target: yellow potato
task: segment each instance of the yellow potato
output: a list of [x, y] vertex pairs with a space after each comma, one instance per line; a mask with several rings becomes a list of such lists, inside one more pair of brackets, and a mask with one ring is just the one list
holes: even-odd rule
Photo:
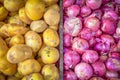
[[45, 47], [37, 54], [41, 56], [41, 59], [43, 63], [48, 64], [56, 63], [59, 59], [59, 52], [56, 48], [52, 47], [45, 46], [47, 47]]
[[26, 13], [28, 17], [32, 20], [37, 20], [41, 19], [45, 10], [45, 5], [43, 1], [41, 0], [29, 0], [26, 2], [25, 9]]
[[14, 76], [9, 76], [8, 75], [7, 80], [21, 80], [21, 79]]
[[8, 11], [6, 10], [4, 6], [0, 6], [0, 20], [4, 20], [7, 16], [8, 15]]
[[4, 40], [0, 37], [0, 58], [4, 57], [7, 53], [8, 49], [8, 48]]
[[44, 78], [44, 80], [60, 80], [59, 77], [59, 73], [57, 67], [53, 64], [49, 64], [51, 65], [45, 65], [42, 69], [42, 74]]
[[9, 43], [11, 39], [11, 37], [9, 37], [5, 39], [6, 44], [9, 46]]
[[58, 2], [58, 0], [43, 0], [46, 4], [48, 6], [52, 5]]
[[41, 70], [41, 66], [37, 60], [33, 59], [28, 59], [24, 61], [19, 63], [18, 66], [18, 72], [23, 75], [27, 75], [35, 72], [39, 72]]
[[10, 37], [8, 36], [13, 36], [19, 34], [25, 34], [29, 29], [23, 26], [15, 24], [7, 24], [3, 25], [0, 29], [0, 33], [5, 34], [3, 35]]
[[33, 73], [31, 74], [26, 76], [21, 80], [44, 80], [41, 74], [39, 73]]
[[22, 7], [24, 6], [25, 2], [25, 0], [4, 0], [4, 5], [7, 10], [12, 12], [17, 11]]
[[14, 75], [16, 73], [17, 69], [17, 65], [16, 64], [12, 64], [9, 62], [8, 61], [6, 58], [7, 57], [2, 57], [4, 58], [0, 58], [0, 70], [3, 74], [8, 75]]
[[30, 29], [34, 31], [39, 33], [44, 31], [48, 26], [44, 20], [36, 20], [38, 21], [33, 21], [30, 26]]
[[17, 71], [14, 75], [15, 77], [19, 78], [23, 78], [23, 75], [21, 74]]
[[12, 37], [9, 42], [9, 46], [12, 46], [18, 44], [24, 44], [25, 40], [24, 42], [24, 37], [21, 35], [16, 35]]
[[25, 10], [24, 6], [23, 8], [19, 9], [19, 16], [22, 21], [27, 24], [29, 24], [33, 21], [29, 19], [25, 11]]
[[1, 74], [0, 75], [0, 80], [6, 80], [5, 77], [5, 75]]
[[46, 29], [43, 33], [43, 40], [44, 42], [47, 46], [56, 47], [58, 46], [60, 42], [59, 37], [57, 31], [54, 30], [50, 28]]
[[25, 35], [25, 41], [26, 45], [30, 46], [33, 50], [34, 53], [38, 52], [41, 47], [42, 43], [42, 40], [40, 35], [33, 31], [28, 31]]
[[31, 57], [32, 55], [32, 49], [28, 46], [24, 44], [18, 44], [16, 45], [15, 45], [8, 50], [7, 55], [7, 60], [11, 63], [18, 63], [23, 61]]
[[49, 9], [45, 12], [44, 17], [44, 19], [47, 24], [52, 26], [57, 25], [59, 24], [60, 20], [60, 14], [57, 10], [53, 9]]
[[53, 26], [48, 26], [51, 28], [57, 31], [59, 28], [59, 26], [57, 25]]
[[48, 10], [49, 9], [55, 9], [56, 11], [60, 11], [60, 8], [58, 4], [54, 4], [50, 6], [46, 9]]

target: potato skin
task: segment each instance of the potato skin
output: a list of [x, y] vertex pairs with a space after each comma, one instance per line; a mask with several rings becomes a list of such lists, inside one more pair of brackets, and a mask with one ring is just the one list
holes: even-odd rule
[[36, 20], [38, 21], [33, 21], [30, 26], [31, 30], [32, 30], [39, 33], [44, 31], [48, 26], [44, 20]]
[[58, 25], [60, 21], [60, 14], [57, 10], [53, 9], [49, 9], [45, 12], [44, 17], [44, 19], [47, 24], [51, 26]]
[[16, 45], [15, 45], [8, 50], [7, 55], [7, 60], [11, 63], [18, 63], [23, 61], [31, 57], [32, 55], [32, 49], [28, 46], [24, 44], [18, 44]]
[[41, 70], [41, 66], [37, 60], [33, 59], [28, 59], [24, 61], [19, 63], [18, 66], [18, 72], [23, 75], [27, 75], [35, 72], [39, 72]]
[[50, 28], [46, 29], [43, 33], [43, 40], [44, 42], [47, 46], [56, 47], [58, 46], [60, 41], [59, 38], [58, 33], [54, 30]]
[[42, 43], [42, 40], [40, 35], [33, 31], [28, 31], [25, 35], [25, 41], [26, 45], [30, 46], [33, 50], [34, 53], [38, 52], [41, 47]]

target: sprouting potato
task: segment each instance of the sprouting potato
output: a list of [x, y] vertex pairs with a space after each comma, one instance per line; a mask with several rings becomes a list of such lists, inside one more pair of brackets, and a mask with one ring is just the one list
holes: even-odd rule
[[23, 36], [19, 34], [20, 35], [16, 35], [11, 38], [9, 42], [9, 46], [12, 46], [18, 44], [24, 44], [25, 40], [24, 42], [24, 37]]
[[23, 61], [31, 57], [32, 55], [32, 50], [29, 46], [22, 44], [17, 44], [15, 45], [8, 50], [7, 55], [7, 60], [11, 63], [18, 63]]
[[29, 19], [25, 11], [25, 7], [24, 7], [20, 9], [19, 10], [19, 16], [22, 21], [27, 24], [29, 24], [33, 21], [30, 19]]
[[49, 9], [45, 12], [44, 17], [44, 19], [47, 24], [51, 26], [58, 25], [60, 21], [60, 14], [57, 10], [53, 9]]
[[46, 29], [43, 33], [43, 40], [44, 42], [47, 46], [56, 47], [58, 46], [60, 41], [59, 42], [59, 37], [57, 31], [54, 30], [50, 28]]
[[17, 11], [22, 7], [24, 6], [25, 2], [25, 0], [4, 0], [4, 6], [7, 10], [12, 12]]
[[48, 26], [44, 20], [36, 20], [38, 21], [33, 21], [30, 26], [31, 30], [32, 30], [39, 33], [42, 32], [47, 28], [48, 28]]
[[4, 6], [0, 6], [0, 20], [4, 20], [7, 16], [8, 15], [8, 11], [6, 10]]
[[49, 6], [54, 4], [58, 2], [58, 0], [43, 0], [46, 4], [46, 6]]
[[25, 35], [25, 41], [26, 45], [30, 46], [33, 50], [34, 53], [38, 52], [41, 47], [42, 43], [42, 41], [41, 36], [37, 33], [33, 31], [28, 31]]
[[45, 10], [45, 5], [43, 1], [41, 0], [27, 0], [25, 7], [25, 10], [28, 17], [32, 20], [37, 20], [41, 19]]
[[28, 59], [24, 61], [19, 63], [18, 66], [18, 72], [23, 75], [27, 75], [35, 72], [39, 72], [41, 70], [41, 66], [37, 60], [33, 59]]

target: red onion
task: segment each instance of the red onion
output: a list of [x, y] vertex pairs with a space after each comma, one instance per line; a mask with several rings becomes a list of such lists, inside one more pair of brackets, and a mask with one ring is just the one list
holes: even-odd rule
[[94, 47], [94, 46], [96, 43], [96, 41], [94, 37], [92, 37], [89, 41], [89, 43], [90, 47]]
[[101, 19], [102, 15], [102, 11], [100, 10], [96, 10], [89, 16], [95, 17], [99, 19]]
[[83, 52], [82, 59], [82, 60], [88, 63], [93, 63], [98, 60], [99, 56], [98, 58], [98, 53], [95, 51], [91, 50], [87, 50], [84, 54]]
[[86, 0], [76, 0], [75, 4], [79, 5], [80, 7], [84, 5]]
[[71, 18], [67, 18], [64, 23], [64, 28], [66, 33], [70, 34], [72, 36], [77, 36], [80, 31], [82, 28], [82, 23], [80, 19], [81, 18], [73, 17], [69, 17]]
[[103, 6], [102, 5], [102, 9], [105, 13], [105, 11], [114, 10], [115, 6], [115, 3], [114, 2], [110, 2], [108, 3]]
[[91, 9], [87, 6], [83, 6], [82, 8], [81, 6], [81, 11], [80, 15], [83, 17], [87, 16], [91, 13]]
[[120, 53], [120, 39], [117, 44], [117, 48]]
[[98, 30], [100, 26], [100, 22], [97, 18], [93, 17], [89, 17], [91, 18], [86, 19], [84, 23], [84, 26], [94, 31], [97, 31]]
[[68, 53], [66, 52], [71, 51], [71, 49], [69, 48], [64, 47], [64, 53]]
[[66, 12], [69, 17], [73, 17], [78, 15], [80, 11], [80, 7], [77, 5], [73, 5], [69, 7], [68, 7]]
[[64, 74], [64, 80], [77, 80], [77, 76], [76, 75], [72, 70], [67, 70], [69, 71], [65, 71]]
[[90, 8], [94, 10], [94, 9], [98, 9], [101, 5], [102, 4], [102, 0], [86, 0], [86, 5], [90, 7]]
[[78, 53], [82, 54], [82, 52], [83, 52], [89, 48], [89, 45], [87, 41], [83, 39], [76, 37], [76, 39], [75, 37], [73, 41], [72, 48], [73, 50], [78, 52]]
[[119, 15], [120, 15], [120, 5], [118, 4], [116, 4], [115, 12]]
[[114, 1], [118, 4], [120, 4], [120, 0], [116, 0]]
[[110, 58], [106, 61], [106, 66], [108, 70], [115, 71], [120, 71], [120, 59], [118, 58], [112, 58], [114, 57]]
[[82, 62], [78, 64], [77, 64], [75, 68], [75, 72], [77, 76], [80, 80], [87, 80], [92, 76], [93, 72], [92, 68], [89, 64]]
[[94, 36], [98, 37], [102, 35], [102, 31], [101, 30], [97, 30], [99, 31], [96, 31]]
[[120, 36], [120, 27], [117, 27], [116, 30], [116, 34], [119, 38]]
[[109, 78], [118, 78], [118, 76], [119, 76], [117, 72], [113, 71], [107, 71], [106, 73], [106, 77]]
[[108, 19], [104, 19], [102, 22], [102, 26], [101, 27], [102, 31], [109, 34], [113, 34], [115, 32], [116, 26], [114, 22], [112, 20]]
[[68, 7], [72, 5], [75, 1], [76, 0], [63, 0], [63, 7]]
[[64, 39], [63, 43], [64, 41], [64, 46], [69, 47], [71, 46], [72, 37], [68, 34], [64, 34]]
[[93, 77], [89, 80], [105, 80], [103, 78], [99, 77]]
[[106, 79], [109, 80], [120, 80], [119, 78], [108, 78], [110, 79]]
[[78, 53], [74, 51], [69, 51], [64, 54], [64, 59], [65, 69], [73, 68], [72, 69], [80, 62], [80, 57]]
[[92, 66], [94, 70], [94, 73], [99, 76], [101, 76], [105, 75], [106, 71], [106, 68], [103, 62], [99, 61], [98, 61], [94, 63], [93, 62]]
[[109, 57], [111, 57], [120, 58], [120, 53], [116, 52], [111, 52], [113, 53], [109, 53]]

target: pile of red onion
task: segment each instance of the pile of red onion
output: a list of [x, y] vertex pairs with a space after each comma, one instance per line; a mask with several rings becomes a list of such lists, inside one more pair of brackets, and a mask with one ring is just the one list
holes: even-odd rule
[[63, 28], [64, 32], [64, 80], [120, 80], [120, 0], [63, 0], [64, 24]]

